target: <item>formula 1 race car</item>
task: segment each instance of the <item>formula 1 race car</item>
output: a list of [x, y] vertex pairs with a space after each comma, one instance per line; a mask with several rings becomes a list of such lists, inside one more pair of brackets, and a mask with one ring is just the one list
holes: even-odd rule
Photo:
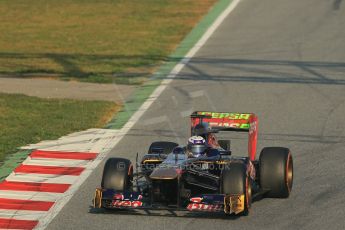
[[[252, 113], [229, 113], [207, 112], [194, 112], [191, 116], [191, 134], [187, 146], [180, 146], [176, 143], [161, 141], [152, 143], [147, 152], [139, 162], [137, 154], [137, 163], [134, 167], [129, 159], [117, 158], [109, 158], [104, 167], [101, 187], [96, 189], [93, 202], [94, 208], [117, 209], [156, 209], [217, 212], [224, 212], [225, 214], [248, 215], [253, 198], [257, 196], [264, 197], [287, 198], [291, 192], [293, 180], [293, 165], [292, 156], [289, 149], [281, 147], [267, 147], [262, 150], [259, 159], [256, 161], [256, 153], [258, 122], [257, 116]], [[240, 157], [233, 156], [230, 147], [230, 140], [217, 140], [216, 133], [225, 131], [248, 132], [248, 156]]]

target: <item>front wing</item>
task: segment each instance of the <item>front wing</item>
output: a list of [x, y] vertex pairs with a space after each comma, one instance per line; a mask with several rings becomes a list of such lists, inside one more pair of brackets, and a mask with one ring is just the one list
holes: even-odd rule
[[233, 194], [229, 195], [223, 194], [204, 194], [197, 197], [192, 197], [186, 205], [182, 207], [175, 207], [158, 205], [152, 204], [149, 199], [144, 199], [143, 195], [137, 192], [118, 192], [112, 189], [107, 189], [97, 188], [95, 192], [93, 203], [94, 208], [122, 209], [139, 209], [164, 210], [189, 211], [214, 212], [222, 212], [228, 214], [239, 214], [245, 210], [245, 198], [243, 194]]

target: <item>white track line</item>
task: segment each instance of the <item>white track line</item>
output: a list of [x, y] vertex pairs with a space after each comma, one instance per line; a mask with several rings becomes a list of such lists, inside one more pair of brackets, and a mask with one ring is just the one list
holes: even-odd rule
[[36, 229], [44, 229], [61, 210], [65, 205], [71, 198], [74, 193], [78, 190], [81, 185], [89, 176], [93, 170], [93, 169], [97, 167], [109, 152], [108, 150], [115, 147], [143, 115], [153, 103], [166, 88], [176, 76], [188, 62], [206, 42], [214, 32], [229, 14], [233, 11], [240, 1], [241, 0], [233, 0], [231, 3], [215, 21], [209, 28], [201, 38], [180, 62], [173, 69], [168, 76], [169, 77], [161, 82], [161, 83], [150, 96], [133, 115], [123, 127], [119, 132], [118, 136], [113, 141], [111, 146], [107, 146], [107, 151], [102, 151], [97, 158], [92, 163], [88, 169], [90, 169], [81, 174], [77, 182], [66, 192], [64, 197], [56, 203], [54, 207], [45, 218], [41, 219]]
[[162, 81], [161, 85], [157, 87], [153, 93], [150, 96], [142, 105], [138, 110], [129, 120], [124, 126], [121, 130], [126, 134], [135, 124], [139, 119], [148, 109], [159, 96], [166, 88], [177, 75], [185, 66], [189, 61], [199, 50], [206, 42], [214, 32], [224, 20], [234, 9], [238, 4], [241, 0], [233, 0], [229, 6], [223, 12], [210, 27], [201, 38], [186, 55], [173, 69], [170, 73], [167, 78]]
[[44, 174], [40, 174], [20, 173], [11, 173], [6, 179], [6, 181], [21, 182], [29, 182], [44, 183], [63, 184], [72, 184], [77, 181], [79, 177], [77, 176], [64, 175]]

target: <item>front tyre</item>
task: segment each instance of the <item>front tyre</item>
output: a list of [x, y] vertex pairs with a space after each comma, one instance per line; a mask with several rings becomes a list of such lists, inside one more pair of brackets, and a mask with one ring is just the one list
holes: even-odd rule
[[245, 164], [244, 163], [236, 162], [232, 162], [222, 172], [221, 181], [221, 192], [222, 194], [231, 195], [244, 195], [244, 211], [240, 214], [244, 215], [248, 215], [252, 200], [252, 192], [250, 179], [247, 175], [247, 168]]
[[276, 198], [285, 198], [289, 197], [292, 189], [293, 181], [293, 162], [291, 153], [288, 148], [278, 147], [265, 147], [261, 152], [259, 160], [260, 184], [262, 189], [267, 192], [265, 197]]
[[122, 192], [127, 191], [132, 189], [133, 171], [133, 167], [131, 163], [128, 159], [120, 158], [109, 158], [106, 162], [104, 167], [101, 185], [102, 188], [111, 189], [113, 189], [119, 192]]

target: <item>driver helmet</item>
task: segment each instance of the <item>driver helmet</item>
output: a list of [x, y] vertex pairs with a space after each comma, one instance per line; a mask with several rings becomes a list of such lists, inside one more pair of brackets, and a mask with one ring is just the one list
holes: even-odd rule
[[188, 139], [187, 149], [190, 157], [198, 157], [204, 154], [207, 148], [207, 146], [206, 142], [204, 138], [200, 136], [193, 136]]

